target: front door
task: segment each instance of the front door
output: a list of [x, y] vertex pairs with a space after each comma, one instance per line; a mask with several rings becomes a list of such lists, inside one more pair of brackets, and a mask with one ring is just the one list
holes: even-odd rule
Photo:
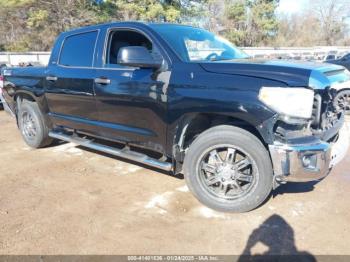
[[95, 83], [96, 101], [97, 108], [99, 112], [100, 128], [102, 136], [136, 145], [142, 146], [160, 152], [165, 152], [164, 146], [166, 142], [166, 119], [167, 97], [166, 93], [168, 80], [170, 73], [164, 72], [158, 73], [151, 69], [133, 68], [122, 66], [117, 64], [117, 56], [120, 48], [127, 46], [144, 46], [151, 52], [155, 52], [155, 48], [147, 37], [140, 33], [135, 31], [122, 29], [110, 32], [104, 67], [96, 71], [96, 79]]

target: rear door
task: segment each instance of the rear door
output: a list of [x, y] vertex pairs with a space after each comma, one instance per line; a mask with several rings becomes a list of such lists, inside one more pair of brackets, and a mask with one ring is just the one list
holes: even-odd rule
[[77, 129], [81, 131], [93, 134], [98, 134], [98, 128], [96, 127], [97, 113], [95, 101], [94, 82], [95, 70], [93, 67], [97, 38], [99, 33], [98, 29], [93, 31], [81, 32], [67, 36], [63, 39], [60, 50], [58, 59], [54, 64], [49, 66], [45, 83], [46, 89], [46, 95], [50, 112], [50, 116], [52, 120], [56, 125]]

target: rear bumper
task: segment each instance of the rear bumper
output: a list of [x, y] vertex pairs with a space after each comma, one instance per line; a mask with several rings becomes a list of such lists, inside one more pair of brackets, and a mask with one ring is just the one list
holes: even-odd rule
[[1, 91], [0, 93], [0, 105], [2, 104], [3, 107], [5, 111], [12, 115], [13, 117], [14, 115], [14, 114], [10, 108], [7, 104], [4, 98], [3, 97]]
[[273, 164], [275, 175], [278, 181], [295, 182], [303, 182], [317, 180], [327, 176], [331, 168], [340, 162], [345, 156], [348, 150], [349, 144], [349, 133], [345, 124], [343, 123], [338, 133], [337, 138], [330, 142], [325, 142], [320, 139], [315, 137], [308, 141], [309, 142], [294, 144], [285, 144], [276, 142], [272, 145], [269, 145], [269, 149]]

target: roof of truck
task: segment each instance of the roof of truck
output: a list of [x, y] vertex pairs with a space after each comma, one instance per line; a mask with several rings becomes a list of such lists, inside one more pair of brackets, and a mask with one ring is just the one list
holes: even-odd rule
[[175, 23], [161, 22], [154, 22], [134, 21], [127, 21], [119, 22], [121, 21], [117, 21], [115, 22], [111, 22], [100, 24], [86, 26], [72, 29], [65, 32], [63, 32], [63, 34], [68, 33], [84, 31], [89, 30], [95, 30], [108, 26], [123, 26], [130, 27], [128, 26], [143, 27], [141, 26], [148, 27], [152, 27], [152, 25], [161, 26], [172, 26], [176, 25], [177, 26], [192, 27], [194, 26], [179, 24]]

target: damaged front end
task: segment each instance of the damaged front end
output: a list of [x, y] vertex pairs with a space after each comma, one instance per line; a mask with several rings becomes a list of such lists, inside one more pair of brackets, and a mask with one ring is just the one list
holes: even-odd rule
[[269, 145], [269, 149], [274, 169], [274, 174], [276, 183], [275, 188], [279, 183], [292, 182], [303, 182], [317, 180], [327, 176], [330, 170], [345, 157], [349, 146], [349, 134], [345, 124], [344, 113], [339, 111], [334, 107], [333, 102], [336, 93], [332, 88], [332, 84], [326, 88], [322, 89], [314, 89], [314, 99], [311, 118], [297, 123], [287, 123], [282, 118], [276, 121], [273, 128], [274, 137], [274, 141]]

